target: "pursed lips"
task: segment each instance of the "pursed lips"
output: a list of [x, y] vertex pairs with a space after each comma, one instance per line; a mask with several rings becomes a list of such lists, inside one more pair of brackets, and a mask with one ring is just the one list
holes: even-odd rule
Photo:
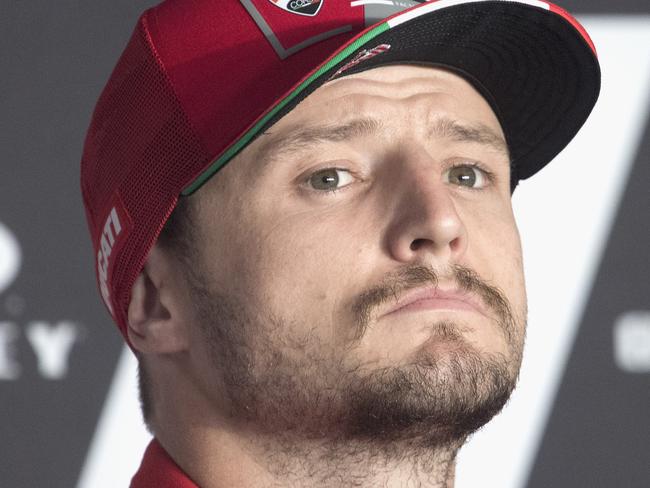
[[428, 287], [424, 288], [418, 288], [410, 290], [399, 296], [398, 301], [379, 316], [381, 317], [393, 314], [423, 310], [463, 310], [472, 311], [483, 315], [489, 317], [482, 302], [477, 296], [473, 294], [452, 289], [448, 290], [442, 289], [435, 287]]

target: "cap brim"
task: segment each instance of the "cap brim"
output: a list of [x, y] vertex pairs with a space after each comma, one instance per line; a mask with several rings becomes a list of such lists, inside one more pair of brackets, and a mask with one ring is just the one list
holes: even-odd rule
[[[554, 158], [570, 141], [584, 123], [596, 102], [600, 88], [600, 70], [593, 45], [585, 32], [568, 13], [551, 4], [535, 0], [473, 0], [467, 1], [442, 0], [420, 5], [389, 18], [366, 29], [335, 52], [268, 110], [237, 140], [182, 192], [186, 195], [192, 193], [240, 151], [320, 86], [336, 76], [344, 76], [381, 66], [402, 63], [438, 66], [451, 70], [467, 79], [488, 102], [497, 116], [506, 137], [511, 157], [513, 190], [518, 180], [532, 176]], [[353, 66], [336, 75], [362, 52], [380, 45], [389, 45], [390, 49]]]

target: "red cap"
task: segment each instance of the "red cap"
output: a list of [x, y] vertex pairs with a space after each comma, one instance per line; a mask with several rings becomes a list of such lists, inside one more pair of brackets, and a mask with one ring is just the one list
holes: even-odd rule
[[[448, 68], [467, 79], [487, 99], [502, 125], [512, 158], [512, 186], [538, 171], [566, 146], [582, 125], [596, 102], [600, 85], [600, 73], [593, 44], [578, 22], [558, 6], [539, 0], [440, 0], [421, 3], [401, 0], [169, 0], [143, 13], [97, 104], [85, 142], [81, 166], [81, 186], [96, 257], [97, 278], [102, 297], [125, 337], [131, 288], [179, 196], [192, 193], [255, 138], [326, 81], [382, 65], [410, 63]], [[397, 13], [384, 4], [416, 5]]]

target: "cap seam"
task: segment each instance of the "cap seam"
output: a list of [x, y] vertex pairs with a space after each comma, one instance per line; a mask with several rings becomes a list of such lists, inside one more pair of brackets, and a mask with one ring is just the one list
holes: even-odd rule
[[[210, 153], [205, 146], [204, 142], [196, 128], [192, 120], [186, 111], [182, 103], [175, 86], [168, 74], [164, 63], [154, 43], [149, 27], [149, 15], [154, 15], [153, 9], [149, 9], [142, 17], [142, 27], [146, 42], [151, 52], [157, 63], [162, 75], [164, 78], [174, 97], [183, 116], [187, 122], [189, 127], [206, 155]], [[155, 18], [151, 20], [155, 23]]]

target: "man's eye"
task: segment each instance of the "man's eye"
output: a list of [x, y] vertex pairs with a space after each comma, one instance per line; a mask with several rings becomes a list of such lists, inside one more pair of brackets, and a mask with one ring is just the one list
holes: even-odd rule
[[447, 181], [452, 184], [477, 189], [484, 188], [489, 182], [492, 176], [488, 172], [474, 165], [461, 165], [450, 168], [447, 172]]
[[309, 176], [308, 183], [313, 189], [323, 191], [331, 191], [339, 189], [352, 183], [354, 179], [350, 172], [344, 169], [332, 168], [325, 168], [327, 169], [320, 170]]

